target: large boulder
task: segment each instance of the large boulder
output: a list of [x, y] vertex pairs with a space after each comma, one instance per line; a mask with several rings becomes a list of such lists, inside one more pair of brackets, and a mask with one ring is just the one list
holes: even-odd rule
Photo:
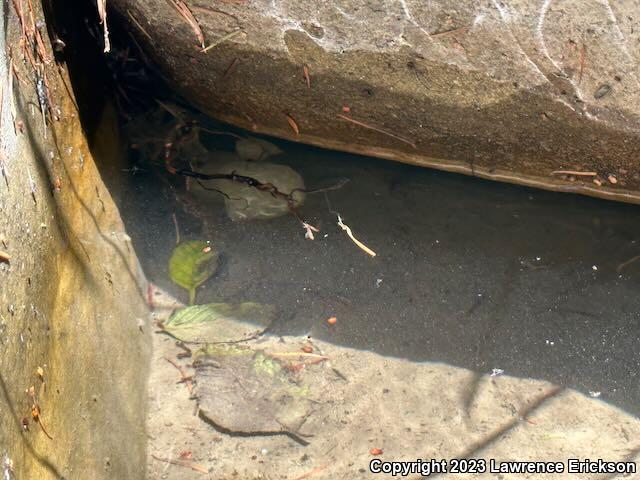
[[[116, 162], [118, 139], [105, 115], [99, 141], [89, 150], [65, 66], [53, 62], [53, 52], [43, 27], [42, 48], [34, 62], [47, 79], [47, 96], [51, 111], [44, 124], [39, 105], [45, 91], [28, 57], [23, 57], [23, 33], [13, 5], [7, 2], [0, 28], [0, 73], [2, 98], [0, 169], [0, 334], [0, 470], [3, 479], [144, 479], [146, 463], [145, 387], [150, 349], [146, 285], [139, 264], [109, 191], [105, 187], [94, 161], [97, 155], [105, 155], [105, 162]], [[36, 2], [14, 2], [34, 12], [25, 11], [39, 26], [45, 17]], [[16, 76], [8, 71], [10, 63], [6, 52], [12, 52]], [[34, 33], [26, 32], [32, 41]]]
[[[640, 32], [634, 25], [637, 10], [632, 2], [524, 0], [452, 1], [395, 0], [316, 2], [293, 0], [233, 0], [169, 2], [165, 0], [114, 0], [109, 3], [118, 11], [144, 52], [183, 96], [214, 117], [247, 129], [305, 143], [547, 189], [577, 192], [636, 203], [640, 202], [640, 176], [638, 172], [640, 93], [638, 71]], [[193, 18], [178, 12], [177, 3], [187, 7]], [[560, 170], [591, 172], [587, 175], [556, 173]], [[209, 49], [201, 51], [198, 29]]]

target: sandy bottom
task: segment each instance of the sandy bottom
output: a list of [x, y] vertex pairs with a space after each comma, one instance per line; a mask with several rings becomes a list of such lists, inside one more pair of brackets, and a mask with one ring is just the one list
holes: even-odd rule
[[[467, 458], [566, 462], [570, 458], [636, 461], [640, 450], [640, 353], [638, 343], [640, 213], [630, 206], [497, 184], [396, 164], [282, 143], [283, 153], [272, 160], [299, 173], [310, 190], [298, 214], [318, 230], [313, 241], [307, 240], [300, 219], [291, 214], [266, 221], [236, 222], [229, 220], [221, 194], [195, 199], [178, 180], [154, 170], [153, 163], [141, 163], [141, 173], [125, 171], [110, 180], [126, 225], [147, 277], [162, 288], [154, 298], [154, 322], [161, 321], [177, 304], [164, 290], [185, 302], [186, 293], [171, 282], [167, 265], [178, 240], [210, 240], [221, 254], [217, 273], [198, 290], [197, 304], [254, 302], [276, 306], [278, 314], [262, 342], [297, 351], [311, 334], [314, 346], [330, 359], [312, 368], [339, 371], [342, 376], [326, 375], [312, 394], [314, 408], [303, 425], [305, 445], [284, 434], [246, 436], [214, 427], [198, 416], [198, 386], [180, 380], [193, 375], [192, 358], [177, 358], [185, 352], [166, 334], [155, 334], [147, 417], [149, 440], [149, 479], [351, 479], [376, 477], [369, 471], [370, 461]], [[615, 478], [604, 474], [448, 474], [440, 478]], [[357, 247], [337, 224], [337, 211], [359, 239], [378, 254], [372, 258]], [[209, 139], [205, 153], [220, 161], [232, 154], [233, 146]], [[222, 415], [214, 397], [207, 399], [208, 409]], [[330, 327], [325, 320], [335, 315], [339, 323]], [[490, 376], [499, 367], [505, 373]]]
[[[387, 461], [425, 459], [481, 458], [486, 460], [553, 461], [566, 462], [569, 458], [640, 461], [640, 421], [610, 405], [572, 390], [558, 387], [547, 382], [500, 375], [482, 376], [468, 370], [430, 362], [414, 362], [313, 340], [314, 346], [331, 360], [313, 367], [339, 371], [344, 378], [335, 375], [314, 401], [316, 406], [303, 426], [307, 446], [284, 434], [245, 436], [219, 430], [197, 416], [198, 402], [191, 394], [193, 383], [182, 379], [193, 375], [192, 358], [179, 358], [185, 351], [177, 346], [175, 340], [163, 334], [155, 334], [149, 393], [150, 404], [147, 414], [149, 445], [148, 475], [152, 479], [339, 479], [372, 478], [368, 463], [375, 458]], [[567, 478], [568, 474], [502, 474], [494, 473], [458, 475], [447, 473], [440, 478]], [[158, 290], [154, 296], [156, 308], [152, 321], [161, 321], [176, 303]], [[289, 346], [303, 345], [307, 337], [269, 337], [262, 340]], [[615, 478], [596, 474], [576, 474], [569, 477], [578, 479]]]

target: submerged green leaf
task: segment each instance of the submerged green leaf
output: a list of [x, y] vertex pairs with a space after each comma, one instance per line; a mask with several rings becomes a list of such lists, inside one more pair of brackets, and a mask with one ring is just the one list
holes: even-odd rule
[[185, 307], [175, 312], [164, 325], [166, 331], [180, 340], [188, 342], [209, 343], [234, 342], [252, 338], [263, 331], [273, 320], [275, 316], [275, 310], [273, 306], [247, 302], [239, 304], [215, 303]]
[[213, 249], [208, 241], [193, 240], [183, 242], [175, 248], [169, 261], [169, 273], [173, 282], [189, 291], [189, 303], [193, 304], [195, 300], [195, 296], [196, 288], [201, 285], [214, 274], [217, 268], [218, 252]]

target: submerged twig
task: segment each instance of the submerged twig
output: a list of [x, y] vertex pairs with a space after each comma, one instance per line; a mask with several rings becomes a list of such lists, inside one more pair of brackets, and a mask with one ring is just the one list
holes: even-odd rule
[[295, 478], [294, 480], [304, 480], [322, 471], [328, 467], [328, 465], [321, 465], [323, 466], [316, 467], [310, 471]]
[[133, 22], [148, 39], [153, 43], [153, 39], [150, 35], [134, 16], [131, 11], [127, 8], [127, 13], [130, 18]]
[[587, 176], [598, 176], [597, 172], [589, 171], [584, 171], [562, 170], [556, 170], [558, 171], [553, 171], [552, 170], [551, 175], [566, 175]]
[[436, 32], [429, 34], [429, 37], [434, 38], [436, 38], [457, 33], [462, 32], [469, 30], [469, 26], [462, 26], [464, 27], [460, 27], [442, 31]]
[[195, 17], [189, 8], [184, 1], [180, 0], [167, 0], [177, 11], [182, 17], [191, 27], [199, 42], [201, 47], [204, 48], [205, 46], [205, 41], [203, 33]]
[[387, 131], [378, 127], [370, 125], [360, 121], [354, 119], [348, 116], [341, 114], [337, 114], [338, 118], [340, 118], [355, 124], [363, 127], [386, 135], [396, 139], [405, 143], [409, 145], [413, 148], [417, 148], [415, 143], [407, 139], [393, 133]]
[[361, 249], [374, 258], [377, 254], [375, 252], [365, 245], [354, 236], [349, 226], [343, 223], [341, 216], [337, 213], [338, 224], [347, 234], [354, 243]]
[[222, 43], [231, 39], [235, 37], [241, 33], [242, 31], [241, 29], [237, 29], [219, 38], [206, 47], [202, 49], [202, 53], [205, 53], [214, 48]]
[[296, 188], [291, 191], [291, 195], [296, 192], [300, 192], [308, 194], [314, 194], [327, 192], [337, 190], [341, 188], [345, 185], [350, 182], [350, 178], [342, 178], [334, 185], [328, 187], [311, 190], [308, 190], [300, 188]]
[[178, 370], [181, 376], [181, 380], [177, 383], [185, 383], [190, 394], [191, 394], [193, 389], [192, 376], [185, 375], [186, 374], [181, 366], [169, 358], [165, 356], [163, 358]]
[[235, 133], [231, 132], [227, 132], [218, 130], [213, 130], [205, 128], [201, 126], [196, 127], [201, 131], [215, 135], [230, 136], [237, 139], [243, 139], [244, 137]]
[[311, 82], [309, 70], [307, 66], [305, 65], [303, 65], [303, 75], [307, 85], [307, 88], [310, 89], [311, 87]]
[[204, 466], [186, 461], [181, 460], [177, 460], [167, 459], [151, 454], [152, 458], [156, 460], [174, 465], [180, 466], [184, 467], [189, 468], [197, 472], [205, 474], [209, 473], [209, 470]]
[[300, 130], [297, 123], [293, 117], [290, 114], [286, 113], [285, 116], [286, 114], [287, 121], [292, 129], [296, 135], [300, 135]]
[[624, 268], [638, 260], [640, 260], [640, 255], [636, 255], [630, 259], [618, 265], [616, 269], [616, 270], [619, 274]]
[[33, 404], [32, 407], [31, 411], [32, 417], [35, 422], [39, 424], [40, 427], [44, 434], [51, 440], [53, 440], [53, 438], [48, 432], [44, 425], [41, 417], [40, 408], [37, 404]]
[[17, 135], [18, 128], [16, 122], [17, 115], [17, 111], [14, 100], [14, 77], [15, 67], [13, 62], [13, 58], [11, 58], [9, 64], [9, 74], [8, 91], [10, 111], [14, 132]]
[[172, 215], [173, 222], [175, 227], [176, 239], [176, 244], [177, 246], [180, 242], [180, 234], [179, 227], [176, 215], [174, 212]]
[[234, 70], [237, 65], [239, 61], [238, 58], [234, 58], [234, 59], [225, 70], [222, 76], [224, 78], [225, 78]]
[[326, 356], [313, 353], [301, 352], [297, 351], [295, 352], [271, 352], [267, 353], [268, 356], [273, 357], [305, 357], [326, 360], [330, 358]]
[[586, 51], [586, 47], [583, 43], [580, 52], [579, 59], [580, 63], [579, 76], [577, 84], [580, 85], [582, 80], [585, 66]]

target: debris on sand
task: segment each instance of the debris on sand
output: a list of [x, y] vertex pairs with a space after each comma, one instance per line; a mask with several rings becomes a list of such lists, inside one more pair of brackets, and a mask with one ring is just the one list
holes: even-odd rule
[[328, 377], [320, 364], [326, 357], [314, 354], [307, 354], [301, 351], [272, 353], [266, 350], [257, 350], [229, 345], [221, 348], [209, 349], [206, 356], [196, 361], [196, 390], [201, 418], [224, 430], [248, 434], [286, 434], [302, 444], [306, 444], [307, 434], [303, 432], [303, 425], [317, 406], [314, 397], [318, 397], [328, 384]]

